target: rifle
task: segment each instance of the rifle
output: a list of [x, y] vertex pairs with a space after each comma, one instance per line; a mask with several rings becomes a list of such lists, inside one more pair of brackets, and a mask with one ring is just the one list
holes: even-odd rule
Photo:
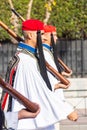
[[[58, 57], [58, 61], [65, 71], [65, 72], [70, 73], [71, 71], [71, 69], [59, 58]], [[25, 19], [13, 8], [11, 8], [11, 11], [19, 18], [23, 21], [25, 21]]]
[[25, 41], [23, 39], [10, 29], [8, 29], [10, 28], [1, 21], [0, 22], [0, 26], [4, 28], [7, 32], [19, 42], [20, 41]]
[[65, 72], [70, 73], [71, 73], [71, 69], [59, 58], [58, 57], [58, 61], [65, 71]]
[[25, 20], [19, 13], [18, 14], [14, 8], [11, 8], [11, 11], [19, 18], [23, 21], [25, 21]]
[[[51, 73], [57, 77], [57, 80], [58, 78], [61, 82], [62, 83], [66, 85], [69, 85], [71, 83], [57, 71], [48, 63], [47, 62], [46, 60], [46, 66], [49, 71], [51, 71]], [[8, 27], [8, 31], [6, 31], [16, 39], [20, 39], [19, 38], [21, 39], [21, 37], [20, 37], [17, 35], [10, 29], [10, 32], [9, 29]], [[4, 23], [0, 21], [0, 25], [3, 27], [2, 25], [5, 25], [7, 27]], [[7, 30], [6, 28], [3, 29]], [[18, 38], [16, 37], [18, 36]], [[1, 24], [2, 23], [4, 24]]]
[[60, 83], [63, 83], [65, 85], [69, 85], [70, 84], [69, 80], [68, 80], [64, 77], [57, 71], [47, 62], [45, 61], [47, 69], [58, 79], [62, 82]]
[[13, 88], [10, 84], [6, 83], [0, 76], [0, 87], [3, 89], [13, 97], [15, 98], [27, 108], [27, 110], [31, 111], [32, 112], [37, 112], [39, 108], [38, 109], [38, 105], [36, 105], [36, 104], [32, 102], [24, 96], [14, 89]]

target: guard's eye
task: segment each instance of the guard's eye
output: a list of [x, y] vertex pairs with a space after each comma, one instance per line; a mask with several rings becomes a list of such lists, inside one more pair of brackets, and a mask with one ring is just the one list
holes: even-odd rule
[[41, 35], [44, 35], [44, 33], [41, 33]]

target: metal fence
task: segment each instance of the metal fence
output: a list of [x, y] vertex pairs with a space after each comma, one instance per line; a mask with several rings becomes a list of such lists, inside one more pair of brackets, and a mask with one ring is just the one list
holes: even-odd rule
[[60, 57], [64, 62], [68, 66], [73, 70], [73, 74], [72, 77], [87, 77], [87, 39], [81, 39], [77, 40], [79, 39], [75, 40], [77, 39], [73, 40], [68, 40], [66, 39], [62, 40], [64, 39], [60, 40], [59, 40], [57, 45], [58, 53]]
[[2, 42], [4, 43], [0, 44], [0, 75], [4, 78], [5, 75], [7, 70], [7, 66], [10, 59], [14, 54], [16, 50], [17, 47], [18, 46], [8, 42]]
[[[62, 60], [63, 60], [66, 65], [70, 67], [73, 71], [72, 77], [87, 77], [87, 40], [82, 39], [78, 40], [74, 40], [60, 39], [57, 44], [58, 54]], [[7, 42], [8, 43], [4, 43], [0, 44], [0, 75], [4, 77], [7, 69], [7, 65], [10, 59], [15, 52], [16, 50], [17, 45], [12, 44]]]

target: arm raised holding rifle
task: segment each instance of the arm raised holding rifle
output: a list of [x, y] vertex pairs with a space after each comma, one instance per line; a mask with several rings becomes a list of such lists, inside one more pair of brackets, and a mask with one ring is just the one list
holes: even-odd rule
[[18, 100], [18, 102], [19, 102], [24, 105], [27, 110], [33, 112], [37, 112], [39, 108], [39, 106], [37, 104], [32, 102], [21, 94], [14, 89], [13, 88], [11, 85], [7, 83], [0, 77], [0, 87], [3, 89], [14, 98]]
[[18, 120], [30, 118], [34, 118], [39, 114], [40, 110], [40, 108], [38, 104], [36, 103], [31, 102], [31, 101], [18, 92], [14, 89], [13, 88], [12, 86], [7, 83], [0, 77], [0, 87], [6, 92], [14, 98], [18, 100], [18, 102], [20, 102], [23, 106], [24, 104], [25, 109], [21, 109], [20, 111], [16, 112], [3, 112], [3, 110], [1, 108], [1, 103], [0, 106], [0, 130], [6, 129], [10, 130], [8, 129], [11, 128], [15, 130], [16, 129], [17, 129]]
[[[58, 61], [64, 71], [63, 71], [62, 75], [66, 76], [70, 76], [72, 74], [72, 70], [59, 58], [58, 57]], [[20, 19], [21, 19], [22, 22], [26, 20], [13, 8], [11, 8], [11, 11]]]

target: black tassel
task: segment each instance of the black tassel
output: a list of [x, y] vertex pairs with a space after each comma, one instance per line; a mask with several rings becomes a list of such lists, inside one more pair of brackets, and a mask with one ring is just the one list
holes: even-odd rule
[[39, 64], [40, 72], [43, 78], [46, 83], [48, 88], [51, 90], [52, 90], [51, 86], [47, 73], [45, 61], [43, 52], [42, 45], [41, 34], [39, 30], [37, 33], [37, 40], [38, 50], [39, 58], [38, 62]]
[[61, 68], [58, 61], [57, 53], [57, 49], [54, 41], [53, 34], [51, 32], [51, 40], [53, 51], [54, 61], [56, 65], [57, 69], [59, 72], [60, 74], [61, 72]]

